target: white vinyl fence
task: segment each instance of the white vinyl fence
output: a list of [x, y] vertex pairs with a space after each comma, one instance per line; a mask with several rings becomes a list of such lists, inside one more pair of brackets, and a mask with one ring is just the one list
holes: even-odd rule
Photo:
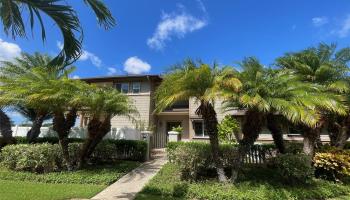
[[[136, 140], [141, 140], [141, 133], [137, 130], [125, 127], [126, 128], [112, 128], [111, 132], [108, 133], [105, 137], [105, 139], [115, 139]], [[77, 127], [73, 127], [70, 134], [69, 135], [70, 138], [85, 138], [87, 134], [87, 132], [86, 128]], [[17, 126], [13, 127], [12, 126], [13, 136], [20, 136], [25, 137], [27, 133], [30, 129], [30, 127]], [[53, 131], [51, 127], [43, 127], [39, 130], [41, 130], [39, 137], [53, 137], [57, 136], [55, 131]]]

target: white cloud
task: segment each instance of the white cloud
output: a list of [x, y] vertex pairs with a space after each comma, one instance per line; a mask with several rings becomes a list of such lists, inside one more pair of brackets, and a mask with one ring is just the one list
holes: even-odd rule
[[11, 60], [16, 57], [20, 56], [21, 50], [21, 49], [17, 44], [8, 42], [5, 41], [0, 38], [0, 61], [7, 61]]
[[328, 23], [329, 21], [327, 17], [314, 17], [313, 19], [312, 17], [312, 22], [315, 27], [319, 27], [324, 25]]
[[108, 70], [108, 75], [112, 75], [117, 73], [119, 71], [115, 68], [110, 67], [106, 69]]
[[[162, 49], [166, 46], [165, 43], [166, 41], [170, 41], [172, 37], [183, 38], [186, 34], [200, 29], [206, 26], [207, 22], [206, 17], [200, 18], [195, 17], [187, 12], [182, 8], [180, 12], [173, 13], [167, 14], [169, 13], [163, 13], [161, 19], [161, 20], [158, 24], [156, 29], [152, 37], [148, 38], [147, 43], [149, 47], [158, 50]], [[204, 12], [206, 12], [203, 4], [199, 4], [202, 8]]]
[[80, 76], [76, 75], [75, 75], [71, 78], [76, 79], [80, 79]]
[[135, 56], [128, 58], [124, 63], [124, 71], [125, 71], [129, 74], [141, 74], [147, 72], [149, 72], [151, 68], [151, 65]]
[[90, 51], [83, 50], [82, 54], [79, 59], [81, 61], [83, 61], [90, 60], [90, 61], [93, 65], [97, 67], [101, 67], [102, 63], [101, 59], [93, 53], [89, 52]]
[[[85, 61], [90, 60], [90, 61], [93, 65], [97, 67], [101, 67], [102, 63], [101, 59], [93, 53], [86, 50], [84, 50], [83, 49], [82, 54], [78, 60], [83, 61]], [[63, 43], [61, 41], [57, 41], [56, 43], [57, 47], [61, 50], [63, 49]]]
[[336, 31], [337, 35], [341, 38], [347, 37], [349, 35], [350, 31], [350, 15], [348, 15], [344, 21], [343, 21], [341, 26], [339, 30]]

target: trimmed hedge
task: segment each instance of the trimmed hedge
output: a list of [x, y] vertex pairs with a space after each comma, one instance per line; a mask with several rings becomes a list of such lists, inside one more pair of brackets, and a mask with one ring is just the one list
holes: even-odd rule
[[[18, 144], [5, 146], [0, 153], [0, 161], [3, 166], [9, 169], [23, 171], [28, 171], [42, 173], [64, 170], [66, 166], [63, 160], [62, 152], [60, 146], [57, 144], [44, 143], [38, 144]], [[121, 160], [144, 161], [147, 151], [147, 143], [144, 141], [118, 140], [104, 140], [100, 142], [91, 156], [91, 161], [96, 162], [109, 162]], [[74, 142], [69, 144], [69, 153], [74, 165], [79, 157], [82, 144], [81, 142]]]
[[43, 143], [45, 144], [27, 144], [9, 145], [4, 147], [0, 153], [0, 157], [1, 165], [9, 169], [21, 171], [28, 171], [42, 173], [62, 170], [62, 154], [59, 145], [55, 144]]
[[[145, 141], [129, 140], [121, 140], [105, 139], [107, 140], [102, 140], [96, 148], [95, 152], [93, 153], [93, 157], [104, 159], [104, 158], [111, 159], [143, 161], [145, 159], [147, 151], [147, 144]], [[41, 143], [58, 144], [59, 141], [57, 137], [41, 137], [36, 139], [36, 144]], [[26, 137], [15, 137], [17, 144], [29, 144]], [[68, 141], [70, 143], [83, 143], [85, 139], [79, 138], [69, 138]], [[2, 139], [0, 136], [0, 142]]]
[[[39, 137], [35, 139], [35, 143], [43, 143], [58, 144], [59, 142], [59, 141], [58, 137]], [[19, 136], [15, 136], [17, 137], [13, 137], [16, 139], [16, 143], [19, 144], [29, 144], [29, 143], [26, 137]], [[71, 143], [76, 142], [83, 142], [84, 140], [85, 139], [77, 138], [70, 138], [67, 140]], [[0, 138], [0, 144], [4, 143], [3, 142], [3, 138], [1, 136]]]
[[[144, 161], [146, 157], [147, 149], [147, 142], [143, 141], [129, 140], [117, 140], [107, 139], [101, 141], [97, 146], [91, 156], [92, 160], [99, 161], [132, 160], [133, 161]], [[81, 148], [82, 143], [70, 143], [69, 148], [72, 155], [76, 155]]]

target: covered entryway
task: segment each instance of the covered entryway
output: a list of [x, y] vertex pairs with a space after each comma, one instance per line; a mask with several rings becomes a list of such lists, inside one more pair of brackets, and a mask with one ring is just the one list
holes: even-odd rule
[[181, 136], [182, 139], [188, 139], [189, 137], [189, 119], [188, 112], [184, 111], [186, 112], [163, 112], [157, 115], [156, 129], [153, 135], [152, 140], [152, 148], [165, 148], [168, 141], [168, 131], [170, 131], [174, 126], [176, 127], [180, 125], [183, 129], [183, 132]]

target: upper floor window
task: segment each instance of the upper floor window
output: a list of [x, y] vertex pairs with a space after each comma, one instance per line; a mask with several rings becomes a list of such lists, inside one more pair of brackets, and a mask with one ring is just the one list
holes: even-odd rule
[[117, 83], [116, 86], [116, 88], [119, 92], [124, 93], [128, 93], [129, 91], [129, 83]]
[[135, 93], [140, 93], [141, 91], [141, 86], [140, 82], [134, 82], [132, 85], [132, 92]]

